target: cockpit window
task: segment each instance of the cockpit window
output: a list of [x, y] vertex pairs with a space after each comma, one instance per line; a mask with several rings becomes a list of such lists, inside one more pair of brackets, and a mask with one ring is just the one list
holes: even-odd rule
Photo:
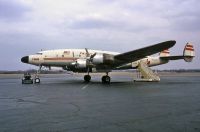
[[35, 53], [38, 55], [42, 55], [42, 53], [38, 52], [39, 53]]

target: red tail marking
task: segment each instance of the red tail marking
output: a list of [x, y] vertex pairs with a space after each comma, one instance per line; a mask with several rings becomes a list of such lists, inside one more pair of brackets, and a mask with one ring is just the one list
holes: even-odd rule
[[186, 47], [194, 48], [193, 47], [193, 45], [188, 45], [190, 44], [186, 45]]
[[168, 53], [169, 54], [170, 53], [168, 49], [161, 51], [161, 53]]
[[162, 53], [169, 53], [169, 51], [162, 51]]
[[194, 51], [194, 49], [192, 48], [185, 48], [185, 50]]

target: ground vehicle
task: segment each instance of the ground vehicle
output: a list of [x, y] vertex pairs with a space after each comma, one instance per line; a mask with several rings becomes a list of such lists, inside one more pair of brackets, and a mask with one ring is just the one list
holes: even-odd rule
[[30, 73], [25, 73], [23, 78], [22, 79], [22, 84], [33, 84], [33, 80]]

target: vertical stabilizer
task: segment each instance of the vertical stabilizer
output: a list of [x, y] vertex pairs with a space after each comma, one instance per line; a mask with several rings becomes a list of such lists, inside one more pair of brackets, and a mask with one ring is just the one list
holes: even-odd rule
[[184, 60], [187, 62], [191, 62], [194, 57], [195, 57], [195, 53], [193, 45], [191, 43], [187, 43], [185, 47], [183, 52]]

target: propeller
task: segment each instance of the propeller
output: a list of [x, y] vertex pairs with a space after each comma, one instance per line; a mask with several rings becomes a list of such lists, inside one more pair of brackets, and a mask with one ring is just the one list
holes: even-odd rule
[[92, 61], [94, 57], [95, 57], [97, 53], [95, 52], [94, 54], [90, 55], [90, 53], [89, 53], [87, 48], [85, 48], [87, 61], [89, 62], [89, 65], [92, 65]]

